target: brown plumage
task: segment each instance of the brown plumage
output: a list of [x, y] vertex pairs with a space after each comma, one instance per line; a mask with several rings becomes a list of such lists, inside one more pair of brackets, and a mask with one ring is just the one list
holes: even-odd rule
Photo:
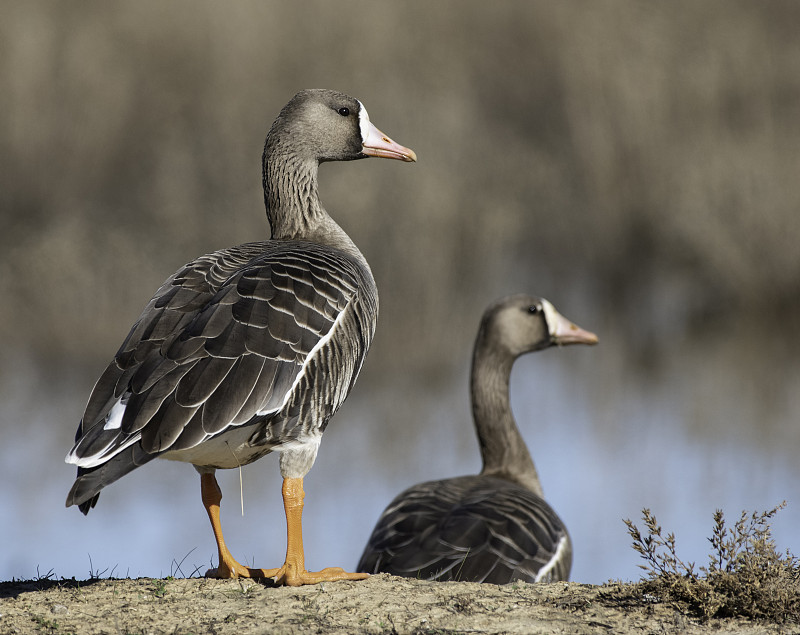
[[441, 581], [454, 580], [503, 584], [516, 580], [532, 582], [569, 579], [572, 551], [568, 533], [561, 520], [544, 499], [538, 475], [529, 452], [513, 418], [509, 400], [509, 380], [513, 363], [520, 355], [552, 346], [576, 343], [595, 344], [597, 337], [566, 320], [545, 300], [517, 294], [503, 299], [488, 308], [483, 317], [474, 346], [471, 385], [473, 418], [483, 461], [481, 474], [422, 483], [405, 490], [393, 500], [379, 518], [356, 570], [369, 573], [384, 572], [402, 576]]
[[[302, 505], [302, 479], [314, 462], [322, 433], [355, 382], [374, 334], [378, 309], [377, 289], [367, 262], [345, 232], [332, 219], [319, 202], [316, 173], [320, 162], [358, 159], [373, 156], [415, 161], [414, 152], [392, 141], [372, 125], [360, 101], [328, 89], [298, 93], [280, 112], [267, 137], [263, 157], [264, 196], [273, 239], [225, 249], [197, 258], [167, 279], [146, 307], [91, 394], [67, 462], [78, 464], [78, 475], [67, 499], [67, 506], [78, 505], [85, 514], [96, 504], [100, 490], [135, 468], [157, 457], [193, 463], [201, 474], [202, 492], [220, 550], [220, 567], [210, 573], [224, 577], [243, 575], [274, 577], [290, 585], [326, 579], [304, 571], [299, 521], [290, 528], [286, 564], [275, 570], [248, 569], [236, 563], [225, 548], [218, 517], [220, 493], [213, 471], [247, 464], [274, 450], [280, 452], [285, 505]], [[338, 570], [331, 575], [353, 576]]]

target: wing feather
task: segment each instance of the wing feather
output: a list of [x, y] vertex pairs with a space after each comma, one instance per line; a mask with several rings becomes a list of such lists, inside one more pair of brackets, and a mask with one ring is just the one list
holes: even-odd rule
[[419, 484], [400, 494], [387, 508], [379, 519], [356, 570], [374, 573], [381, 572], [432, 580], [455, 580], [503, 584], [516, 580], [568, 580], [571, 558], [568, 534], [559, 518], [545, 501], [525, 488], [501, 479], [485, 477], [462, 477]]
[[174, 393], [170, 393], [150, 420], [142, 429], [140, 442], [143, 450], [150, 454], [159, 454], [168, 448], [174, 443], [200, 406], [184, 407], [177, 403]]
[[281, 405], [277, 402], [273, 407], [269, 406], [271, 400], [278, 401], [274, 396], [280, 393], [273, 389], [278, 372], [281, 363], [269, 358], [261, 357], [262, 366], [257, 379], [250, 394], [233, 421], [233, 425], [240, 425], [248, 421], [258, 413], [267, 413], [275, 410]]
[[151, 422], [166, 400], [174, 391], [179, 382], [184, 375], [192, 370], [193, 365], [177, 366], [171, 371], [160, 377], [159, 381], [155, 382], [143, 392], [130, 392], [127, 406], [121, 421], [120, 433], [128, 436], [137, 433]]
[[252, 355], [246, 355], [237, 360], [225, 380], [205, 401], [202, 407], [202, 426], [205, 433], [209, 435], [217, 434], [231, 424], [234, 419], [248, 399], [259, 379], [261, 370], [265, 362], [264, 358]]
[[[354, 301], [363, 275], [347, 257], [310, 243], [252, 243], [202, 256], [179, 270], [161, 286], [131, 330], [111, 364], [101, 376], [89, 400], [76, 439], [88, 438], [76, 445], [68, 460], [82, 466], [100, 459], [87, 456], [93, 450], [102, 450], [102, 458], [106, 460], [132, 443], [139, 443], [148, 454], [189, 447], [232, 426], [245, 425], [255, 417], [274, 412], [286, 405], [289, 391], [296, 389], [299, 375], [307, 370], [309, 355], [328, 334], [341, 313]], [[358, 360], [342, 360], [350, 388], [363, 360], [363, 350]], [[122, 399], [125, 404], [120, 426], [105, 429], [111, 410]], [[360, 344], [368, 344], [375, 324], [359, 325], [370, 332], [358, 335]], [[339, 404], [347, 390], [335, 389], [328, 401]], [[341, 358], [347, 351], [332, 343], [332, 354]], [[369, 310], [373, 316], [377, 307], [370, 298]], [[292, 418], [300, 412], [295, 405]]]
[[84, 412], [82, 424], [76, 436], [76, 442], [83, 430], [88, 429], [98, 424], [102, 425], [110, 410], [119, 399], [122, 393], [117, 393], [117, 382], [124, 372], [113, 361], [105, 370], [96, 383], [91, 394]]
[[185, 407], [201, 406], [214, 394], [240, 359], [221, 357], [207, 357], [200, 360], [184, 375], [180, 379], [174, 389], [175, 399], [178, 404]]

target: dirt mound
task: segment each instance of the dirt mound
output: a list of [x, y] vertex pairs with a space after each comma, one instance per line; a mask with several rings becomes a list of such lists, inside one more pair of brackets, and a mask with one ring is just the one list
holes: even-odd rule
[[117, 633], [213, 633], [217, 634], [282, 633], [513, 633], [538, 634], [567, 633], [579, 635], [601, 633], [721, 633], [752, 634], [792, 632], [773, 625], [756, 624], [741, 620], [716, 620], [702, 625], [678, 609], [637, 593], [635, 584], [588, 585], [573, 583], [491, 585], [470, 583], [436, 583], [398, 578], [381, 573], [361, 582], [337, 582], [299, 588], [272, 588], [246, 580], [166, 579], [0, 582], [0, 632], [7, 634], [35, 633], [84, 634]]

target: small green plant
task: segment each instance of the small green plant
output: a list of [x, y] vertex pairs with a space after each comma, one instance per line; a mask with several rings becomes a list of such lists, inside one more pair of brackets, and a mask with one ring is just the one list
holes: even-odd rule
[[36, 623], [39, 628], [42, 629], [53, 632], [59, 630], [59, 623], [55, 620], [50, 620], [41, 616], [35, 615], [31, 617], [31, 618], [34, 623]]
[[664, 534], [654, 515], [646, 508], [642, 512], [646, 533], [642, 534], [636, 525], [628, 519], [623, 520], [633, 541], [633, 547], [647, 563], [639, 566], [648, 573], [643, 582], [644, 592], [668, 601], [685, 603], [692, 612], [702, 618], [742, 617], [779, 622], [800, 623], [800, 563], [788, 550], [783, 554], [778, 552], [771, 534], [770, 520], [785, 506], [785, 502], [768, 511], [749, 514], [744, 511], [732, 527], [727, 527], [722, 510], [714, 513], [714, 528], [709, 541], [712, 547], [708, 565], [695, 570], [694, 562], [685, 563], [677, 556], [674, 533]]
[[154, 593], [155, 597], [160, 598], [164, 597], [167, 593], [166, 582], [165, 580], [155, 580], [155, 586]]

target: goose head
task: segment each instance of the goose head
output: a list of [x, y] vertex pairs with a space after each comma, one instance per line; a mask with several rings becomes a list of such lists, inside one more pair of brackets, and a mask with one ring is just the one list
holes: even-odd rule
[[355, 160], [370, 157], [390, 158], [409, 162], [417, 160], [414, 151], [395, 142], [377, 128], [370, 120], [366, 109], [360, 101], [341, 92], [323, 89], [308, 89], [297, 93], [280, 112], [268, 135], [264, 156], [284, 150], [301, 158], [318, 162]]
[[515, 358], [523, 354], [544, 349], [553, 345], [583, 344], [595, 344], [599, 341], [596, 335], [579, 327], [561, 315], [550, 302], [545, 299], [520, 294], [508, 297], [498, 302], [486, 312], [484, 320], [485, 333], [490, 338], [492, 346], [507, 353], [510, 357]]

